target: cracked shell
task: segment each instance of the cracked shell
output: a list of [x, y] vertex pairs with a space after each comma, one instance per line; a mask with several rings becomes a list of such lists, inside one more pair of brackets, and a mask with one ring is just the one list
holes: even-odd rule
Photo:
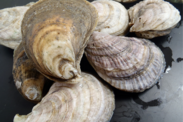
[[114, 87], [121, 90], [129, 92], [141, 92], [153, 86], [161, 77], [165, 67], [165, 63], [164, 56], [160, 49], [153, 43], [147, 40], [143, 39], [135, 38], [131, 38], [120, 36], [114, 36], [102, 33], [96, 32], [94, 32], [90, 38], [90, 42], [87, 47], [85, 51], [86, 56], [88, 60], [100, 77], [110, 84]]
[[181, 19], [180, 14], [180, 12], [172, 5], [168, 2], [161, 0], [145, 0], [135, 5], [128, 10], [130, 18], [130, 25], [132, 25], [131, 29], [130, 27], [130, 32], [136, 32], [137, 36], [149, 39], [160, 36], [166, 35], [170, 33], [172, 28], [174, 28], [180, 20]]
[[[44, 75], [51, 80], [56, 81], [66, 81], [67, 79], [71, 79], [76, 77], [80, 77], [80, 61], [82, 57], [84, 52], [84, 48], [85, 48], [88, 42], [89, 37], [93, 31], [97, 24], [98, 18], [96, 9], [90, 3], [85, 0], [40, 0], [31, 7], [26, 13], [23, 20], [22, 25], [22, 33], [25, 50], [27, 55], [34, 63], [38, 71]], [[75, 81], [69, 82], [72, 83], [76, 83]]]
[[82, 78], [78, 84], [66, 84], [62, 82], [57, 82], [53, 84], [48, 93], [42, 100], [42, 101], [33, 108], [31, 113], [27, 115], [21, 115], [21, 116], [17, 114], [14, 118], [14, 122], [49, 122], [47, 121], [54, 122], [109, 122], [113, 114], [113, 111], [115, 107], [115, 102], [114, 95], [112, 91], [109, 87], [93, 76], [89, 74], [83, 73], [82, 74]]

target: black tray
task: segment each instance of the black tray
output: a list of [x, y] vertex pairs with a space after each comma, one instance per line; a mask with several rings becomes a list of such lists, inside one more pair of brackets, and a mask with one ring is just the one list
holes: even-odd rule
[[[150, 89], [142, 93], [128, 93], [124, 92], [114, 89], [115, 96], [116, 100], [116, 108], [112, 117], [111, 122], [183, 122], [183, 47], [183, 22], [182, 19], [176, 28], [174, 28], [170, 34], [166, 36], [156, 38], [151, 40], [157, 44], [163, 52], [165, 56], [166, 62], [166, 69], [162, 79], [160, 80], [158, 84], [154, 86]], [[14, 115], [18, 113], [22, 115], [28, 114], [32, 109], [35, 104], [29, 102], [24, 99], [18, 92], [14, 84], [12, 73], [13, 50], [2, 46], [0, 46], [0, 106], [0, 122], [12, 122]], [[35, 0], [0, 0], [0, 9], [16, 6], [24, 5], [32, 1], [37, 1]], [[90, 72], [96, 74], [96, 73], [87, 61], [85, 55], [82, 60], [81, 65], [82, 71]], [[172, 3], [180, 12], [182, 17], [183, 9], [183, 4], [179, 3]], [[135, 2], [123, 4], [127, 9], [135, 4], [140, 1]], [[127, 36], [133, 37], [135, 34], [130, 32]], [[47, 91], [50, 85], [49, 82], [44, 90]]]

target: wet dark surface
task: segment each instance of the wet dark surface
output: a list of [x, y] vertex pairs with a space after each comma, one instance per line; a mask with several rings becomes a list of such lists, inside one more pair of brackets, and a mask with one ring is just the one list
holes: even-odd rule
[[[116, 108], [112, 117], [111, 122], [183, 122], [183, 75], [183, 31], [182, 20], [172, 31], [169, 35], [152, 39], [151, 41], [153, 42], [161, 49], [165, 56], [166, 63], [166, 67], [165, 72], [162, 79], [154, 86], [150, 89], [145, 91], [142, 93], [127, 93], [113, 88], [114, 90], [116, 102]], [[0, 89], [0, 122], [12, 122], [15, 114], [28, 114], [31, 110], [34, 104], [27, 101], [19, 94], [15, 87], [12, 74], [13, 50], [0, 46], [0, 84], [1, 82]], [[8, 7], [12, 7], [18, 5], [25, 5], [32, 0], [0, 0], [0, 9]], [[97, 74], [94, 70], [90, 65], [87, 60], [85, 56], [84, 56], [81, 63], [81, 67], [82, 71], [89, 72], [93, 74]], [[174, 6], [179, 9], [182, 16], [183, 10], [183, 5], [179, 3], [173, 3]], [[44, 90], [45, 95], [49, 88], [52, 83], [48, 81]], [[128, 8], [138, 2], [133, 3], [128, 3], [124, 4], [126, 8]], [[133, 37], [136, 35], [134, 33], [130, 33], [126, 36]]]

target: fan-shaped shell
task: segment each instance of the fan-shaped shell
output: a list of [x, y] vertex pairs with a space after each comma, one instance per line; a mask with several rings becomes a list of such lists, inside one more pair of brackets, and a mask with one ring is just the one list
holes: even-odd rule
[[96, 10], [97, 8], [99, 20], [96, 29], [95, 27], [95, 31], [109, 33], [107, 34], [116, 35], [125, 35], [128, 29], [129, 19], [128, 13], [125, 7], [121, 4], [117, 2], [108, 0], [96, 0], [98, 1], [94, 1], [91, 3], [95, 6]]
[[43, 95], [44, 94], [42, 94], [45, 81], [45, 80], [44, 76], [37, 71], [34, 66], [32, 61], [29, 60], [25, 53], [22, 42], [15, 50], [14, 53], [13, 70], [13, 74], [15, 85], [22, 96], [26, 99], [33, 102], [38, 102], [42, 99]]
[[83, 54], [85, 48], [88, 42], [88, 38], [93, 31], [97, 23], [97, 13], [95, 8], [88, 2], [84, 0], [40, 0], [29, 9], [26, 13], [23, 20], [22, 25], [22, 32], [25, 49], [27, 55], [35, 64], [37, 70], [43, 74], [48, 78], [55, 81], [63, 81], [60, 79], [71, 79], [75, 77], [79, 77], [80, 71], [80, 61]]
[[53, 84], [48, 93], [42, 100], [41, 102], [34, 107], [31, 113], [26, 116], [22, 116], [16, 115], [14, 119], [14, 122], [49, 122], [47, 121], [54, 122], [108, 122], [112, 116], [115, 105], [114, 95], [110, 88], [105, 85], [93, 76], [85, 73], [82, 73], [82, 77], [81, 81], [77, 84], [72, 85], [70, 84], [65, 84], [61, 82], [57, 82]]
[[94, 33], [93, 33], [90, 39], [90, 42], [87, 47], [85, 53], [87, 57], [88, 60], [93, 67], [99, 75], [101, 77], [110, 84], [116, 88], [122, 90], [130, 92], [141, 92], [149, 88], [155, 84], [160, 78], [164, 70], [165, 65], [164, 56], [160, 49], [153, 43], [147, 40], [143, 39], [123, 37], [121, 36], [114, 36], [102, 33], [96, 32]]
[[23, 17], [25, 13], [29, 8], [30, 7], [24, 6], [17, 6], [19, 7], [7, 8], [0, 10], [0, 44], [10, 48], [14, 49], [19, 45], [22, 40], [21, 28], [21, 24]]
[[[179, 11], [172, 5], [168, 2], [161, 0], [145, 0], [141, 2], [132, 7], [128, 10], [130, 18], [130, 25], [132, 25], [132, 27], [130, 29], [131, 32], [135, 32], [139, 33], [136, 35], [142, 37], [147, 38], [152, 38], [170, 33], [171, 29], [175, 27], [176, 25], [180, 20], [181, 19]], [[153, 32], [154, 31], [156, 32]]]

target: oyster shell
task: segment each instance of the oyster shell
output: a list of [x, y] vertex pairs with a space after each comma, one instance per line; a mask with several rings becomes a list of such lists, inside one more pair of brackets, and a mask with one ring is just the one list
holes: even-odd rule
[[38, 102], [43, 98], [42, 93], [45, 81], [45, 79], [43, 75], [38, 72], [35, 68], [33, 64], [27, 57], [24, 50], [22, 42], [14, 51], [13, 71], [13, 74], [15, 85], [17, 88], [20, 94], [26, 99], [33, 102]]
[[128, 12], [125, 7], [121, 4], [117, 2], [108, 0], [96, 0], [98, 1], [93, 1], [92, 4], [94, 5], [98, 12], [98, 18], [99, 18], [97, 26], [95, 29], [95, 31], [108, 33], [112, 35], [125, 35], [128, 29], [129, 19]]
[[[64, 81], [61, 79], [70, 79], [80, 76], [80, 62], [82, 55], [83, 57], [84, 49], [88, 43], [88, 39], [91, 34], [96, 26], [98, 18], [96, 9], [88, 2], [84, 0], [40, 0], [29, 9], [26, 13], [23, 20], [22, 25], [22, 32], [24, 45], [27, 56], [35, 63], [37, 70], [43, 74], [48, 78], [54, 81]], [[71, 82], [71, 79], [70, 83], [75, 83], [76, 80]]]
[[4, 46], [8, 47], [12, 49], [14, 49], [19, 45], [22, 40], [21, 28], [21, 24], [23, 17], [25, 13], [29, 8], [30, 7], [24, 6], [17, 6], [19, 7], [7, 8], [0, 10], [0, 44]]
[[168, 2], [161, 0], [145, 0], [135, 5], [128, 10], [130, 18], [130, 25], [132, 25], [131, 29], [130, 27], [130, 32], [136, 32], [138, 37], [148, 38], [148, 39], [156, 37], [165, 35], [169, 33], [170, 33], [171, 29], [175, 27], [176, 25], [180, 20], [181, 19], [179, 11], [172, 5]]
[[81, 73], [83, 78], [78, 84], [66, 84], [62, 82], [57, 82], [53, 84], [48, 93], [42, 100], [40, 103], [35, 106], [30, 114], [21, 116], [17, 114], [14, 118], [14, 122], [49, 122], [47, 121], [54, 122], [69, 122], [67, 121], [76, 122], [107, 122], [111, 119], [115, 105], [114, 95], [110, 88], [105, 85], [93, 76], [85, 73]]
[[124, 91], [133, 92], [141, 92], [153, 86], [160, 78], [163, 72], [165, 67], [165, 63], [164, 56], [160, 49], [153, 43], [147, 40], [143, 39], [123, 37], [121, 36], [114, 36], [102, 33], [96, 32], [94, 32], [90, 38], [90, 42], [87, 46], [85, 53], [88, 60], [100, 77], [116, 88]]

